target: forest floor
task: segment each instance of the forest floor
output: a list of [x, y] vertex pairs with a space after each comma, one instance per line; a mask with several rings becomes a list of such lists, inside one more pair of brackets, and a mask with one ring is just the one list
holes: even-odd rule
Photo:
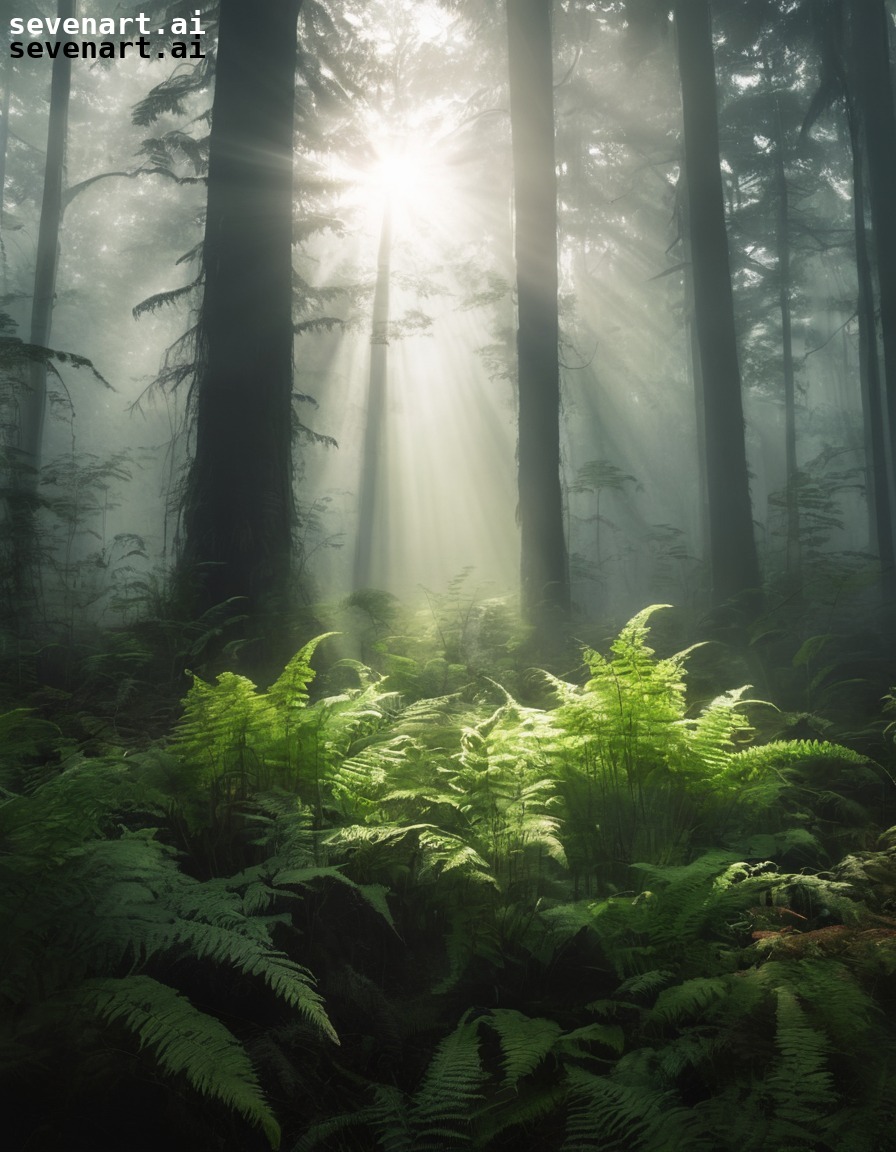
[[[150, 639], [146, 626], [105, 635], [102, 652], [62, 652], [10, 693], [2, 725], [0, 1073], [11, 1107], [8, 1129], [15, 1149], [72, 1147], [335, 1150], [518, 1149], [746, 1152], [790, 1148], [861, 1152], [894, 1148], [896, 1109], [896, 817], [887, 650], [879, 638], [830, 632], [793, 640], [779, 629], [674, 649], [690, 628], [676, 613], [646, 609], [605, 646], [556, 650], [549, 671], [534, 666], [526, 636], [502, 601], [431, 603], [427, 620], [373, 595], [316, 618], [341, 626], [305, 643], [261, 691], [246, 675], [203, 667], [209, 628]], [[204, 671], [184, 692], [178, 676], [189, 660]]]

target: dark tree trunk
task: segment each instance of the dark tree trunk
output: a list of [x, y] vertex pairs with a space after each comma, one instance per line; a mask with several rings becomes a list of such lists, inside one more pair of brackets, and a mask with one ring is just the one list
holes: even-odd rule
[[[68, 116], [71, 79], [71, 59], [60, 55], [53, 61], [44, 184], [37, 244], [35, 275], [29, 342], [47, 348], [50, 339], [59, 259], [59, 237], [62, 219]], [[46, 406], [47, 370], [45, 361], [35, 360], [29, 365], [28, 385], [21, 398], [19, 420], [18, 488], [32, 501], [38, 486]], [[76, 0], [58, 0], [57, 15], [61, 20], [75, 15]]]
[[293, 130], [298, 14], [301, 0], [222, 0], [209, 156], [207, 213], [203, 254], [205, 285], [198, 332], [198, 364], [195, 385], [195, 450], [184, 504], [182, 572], [192, 583], [192, 607], [200, 612], [231, 597], [246, 597], [250, 614], [283, 606], [288, 595], [293, 521], [292, 474], [292, 401], [293, 345], [292, 296]]
[[744, 434], [744, 425], [719, 154], [715, 76], [708, 0], [680, 0], [674, 5], [682, 95], [689, 229], [692, 255], [696, 323], [704, 393], [712, 594], [717, 604], [747, 590], [759, 588], [760, 578], [753, 529]]
[[886, 422], [881, 385], [872, 269], [865, 221], [865, 182], [862, 140], [851, 101], [847, 98], [847, 112], [852, 152], [854, 223], [858, 297], [857, 306], [859, 333], [859, 366], [864, 430], [866, 491], [869, 513], [870, 545], [878, 553], [884, 595], [889, 599], [894, 589], [894, 554], [891, 515], [891, 493], [886, 460]]
[[507, 0], [510, 100], [514, 184], [515, 246], [518, 310], [519, 446], [519, 516], [521, 531], [521, 591], [523, 611], [536, 624], [568, 609], [569, 595], [560, 475], [557, 229], [557, 191], [554, 148], [553, 75], [550, 0]]
[[695, 415], [698, 506], [698, 530], [699, 534], [698, 555], [705, 560], [709, 549], [709, 519], [706, 456], [705, 408], [699, 346], [696, 324], [693, 276], [693, 260], [689, 230], [687, 172], [683, 164], [679, 179], [677, 211], [684, 263], [685, 309], [689, 375], [694, 397]]
[[785, 163], [785, 140], [779, 103], [776, 97], [775, 124], [776, 135], [774, 160], [777, 212], [776, 231], [777, 265], [782, 336], [782, 355], [785, 431], [786, 568], [790, 575], [799, 575], [801, 557], [796, 446], [796, 426], [795, 381], [792, 338], [791, 299], [789, 195]]
[[373, 586], [375, 582], [385, 583], [388, 540], [384, 531], [382, 501], [386, 444], [386, 409], [388, 370], [388, 332], [390, 309], [390, 276], [392, 224], [392, 205], [387, 201], [383, 216], [378, 253], [377, 276], [374, 295], [367, 405], [365, 420], [359, 491], [359, 519], [353, 583], [355, 591]]
[[863, 129], [878, 284], [881, 332], [884, 356], [885, 408], [891, 454], [896, 443], [896, 117], [894, 113], [889, 61], [888, 19], [884, 0], [862, 0], [848, 5], [846, 9], [850, 32], [850, 86], [854, 95]]
[[12, 64], [7, 59], [3, 85], [2, 108], [0, 108], [0, 232], [3, 226], [5, 195], [4, 197], [6, 164], [9, 138], [9, 116], [12, 82]]

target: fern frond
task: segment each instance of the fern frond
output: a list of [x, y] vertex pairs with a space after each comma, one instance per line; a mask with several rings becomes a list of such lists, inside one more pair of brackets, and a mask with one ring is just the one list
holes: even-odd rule
[[379, 1146], [386, 1152], [417, 1152], [418, 1144], [411, 1120], [407, 1098], [399, 1089], [391, 1085], [374, 1085], [375, 1103], [367, 1110], [371, 1125], [377, 1134]]
[[247, 975], [259, 978], [281, 999], [295, 1009], [332, 1041], [339, 1044], [338, 1037], [326, 1013], [320, 996], [313, 987], [314, 979], [310, 972], [281, 953], [272, 948], [259, 918], [253, 917], [242, 925], [234, 924], [223, 926], [198, 920], [179, 918], [168, 924], [153, 925], [144, 935], [144, 948], [157, 953], [181, 947], [187, 949], [191, 956], [210, 959], [230, 966]]
[[197, 1009], [184, 997], [169, 987], [145, 975], [134, 975], [119, 979], [105, 978], [86, 981], [77, 991], [74, 1001], [87, 1007], [109, 1023], [119, 1022], [137, 1037], [141, 1049], [149, 1049], [165, 1072], [174, 1075], [183, 1074], [201, 1095], [214, 1097], [263, 1129], [272, 1148], [280, 1148], [280, 1127], [260, 1089], [255, 1071], [243, 1047], [222, 1023]]
[[589, 1058], [592, 1052], [585, 1045], [597, 1044], [610, 1049], [618, 1055], [622, 1052], [625, 1046], [625, 1033], [620, 1026], [592, 1023], [563, 1033], [557, 1040], [555, 1047], [558, 1053], [567, 1058]]
[[133, 307], [132, 312], [134, 319], [140, 319], [142, 315], [151, 314], [164, 307], [170, 306], [192, 293], [201, 286], [201, 280], [197, 279], [190, 283], [173, 289], [157, 293], [143, 300]]
[[[569, 1067], [566, 1074], [569, 1091], [566, 1136], [560, 1152], [613, 1152], [649, 1146], [656, 1135], [669, 1125], [673, 1106], [671, 1093], [653, 1090], [640, 1085], [628, 1086], [579, 1068]], [[668, 1140], [662, 1147], [692, 1148], [690, 1144], [675, 1144]]]
[[371, 1106], [335, 1116], [312, 1124], [293, 1147], [291, 1152], [309, 1152], [327, 1142], [326, 1147], [335, 1147], [331, 1140], [350, 1128], [372, 1124], [379, 1116], [375, 1106]]
[[479, 1052], [476, 1022], [465, 1019], [437, 1046], [421, 1086], [414, 1095], [410, 1116], [416, 1139], [414, 1152], [430, 1149], [440, 1152], [447, 1147], [465, 1147], [471, 1145], [471, 1119], [475, 1106], [482, 1098], [481, 1089], [485, 1079]]
[[419, 832], [419, 843], [425, 854], [423, 864], [420, 869], [421, 877], [432, 871], [442, 874], [455, 872], [467, 879], [492, 886], [497, 887], [497, 882], [491, 872], [487, 863], [477, 851], [460, 837], [434, 828], [425, 828]]
[[359, 884], [349, 878], [336, 866], [325, 867], [321, 866], [293, 869], [285, 869], [277, 872], [272, 878], [272, 883], [277, 887], [289, 886], [310, 887], [314, 881], [321, 879], [331, 879], [350, 888], [394, 929], [395, 925], [386, 898], [388, 890], [385, 886], [376, 884]]
[[656, 969], [633, 976], [623, 981], [616, 989], [616, 996], [630, 995], [637, 997], [648, 994], [656, 990], [665, 988], [675, 976], [674, 971], [667, 969]]
[[313, 680], [316, 674], [310, 662], [318, 646], [324, 641], [340, 634], [336, 632], [326, 632], [306, 643], [287, 664], [281, 674], [267, 692], [267, 698], [282, 718], [291, 710], [304, 708], [308, 701], [308, 686]]
[[668, 1024], [678, 1024], [687, 1019], [704, 1015], [709, 1007], [725, 998], [729, 990], [729, 980], [725, 977], [711, 977], [707, 976], [692, 979], [661, 991], [649, 1015], [651, 1019]]
[[858, 982], [848, 966], [830, 957], [822, 959], [806, 958], [790, 963], [772, 961], [764, 964], [758, 969], [756, 977], [763, 985], [774, 988], [785, 987], [798, 996], [801, 1003], [811, 1010], [813, 1017], [824, 1029], [835, 1051], [849, 1051], [879, 1018], [881, 1010]]
[[502, 1051], [502, 1064], [505, 1075], [505, 1084], [512, 1087], [523, 1077], [533, 1072], [551, 1051], [562, 1030], [556, 1022], [542, 1018], [531, 1018], [513, 1009], [494, 1009], [485, 1019], [498, 1035]]
[[775, 989], [777, 1001], [776, 1045], [780, 1055], [775, 1067], [765, 1081], [774, 1095], [776, 1119], [783, 1130], [777, 1137], [778, 1142], [787, 1137], [796, 1140], [816, 1127], [818, 1120], [824, 1113], [833, 1111], [838, 1102], [827, 1060], [830, 1046], [825, 1036], [812, 1027], [794, 992], [784, 986]]
[[794, 767], [822, 761], [865, 766], [869, 763], [867, 757], [847, 747], [821, 741], [794, 740], [790, 741], [776, 741], [740, 750], [731, 757], [730, 770], [739, 780], [748, 781], [771, 770], [781, 772]]

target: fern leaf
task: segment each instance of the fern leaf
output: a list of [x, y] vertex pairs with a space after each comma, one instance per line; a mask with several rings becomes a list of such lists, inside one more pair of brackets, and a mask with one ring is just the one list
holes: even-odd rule
[[151, 1050], [163, 1071], [173, 1075], [184, 1074], [200, 1094], [216, 1098], [254, 1124], [261, 1126], [272, 1148], [280, 1148], [280, 1128], [260, 1089], [255, 1071], [243, 1047], [222, 1023], [197, 1009], [184, 997], [171, 988], [145, 975], [137, 975], [118, 979], [106, 978], [87, 981], [78, 989], [76, 999], [110, 1023], [119, 1021], [138, 1038], [140, 1048]]
[[534, 1071], [550, 1052], [562, 1031], [560, 1025], [553, 1021], [542, 1018], [530, 1018], [515, 1010], [509, 1009], [494, 1009], [487, 1018], [487, 1022], [497, 1032], [501, 1045], [506, 1085], [515, 1087], [519, 1080]]
[[782, 771], [794, 766], [823, 761], [864, 766], [868, 764], [867, 756], [840, 745], [822, 741], [793, 740], [789, 741], [777, 741], [741, 750], [731, 757], [730, 770], [743, 780], [748, 780], [771, 770]]
[[406, 1098], [398, 1088], [390, 1085], [376, 1085], [374, 1089], [375, 1102], [369, 1110], [372, 1125], [377, 1133], [379, 1146], [386, 1152], [417, 1152], [420, 1147], [413, 1131]]
[[169, 932], [173, 939], [188, 944], [193, 955], [200, 958], [205, 956], [230, 965], [246, 974], [261, 978], [276, 995], [296, 1010], [337, 1045], [339, 1039], [326, 1013], [321, 998], [314, 988], [311, 973], [281, 953], [272, 949], [267, 939], [256, 939], [216, 925], [178, 921]]
[[[366, 1125], [376, 1120], [379, 1115], [374, 1106], [328, 1118], [310, 1126], [299, 1140], [293, 1147], [292, 1152], [309, 1152], [349, 1128]], [[327, 1147], [336, 1147], [328, 1142]]]
[[776, 1045], [781, 1056], [766, 1081], [774, 1093], [777, 1117], [801, 1129], [814, 1129], [821, 1114], [832, 1111], [837, 1102], [831, 1073], [827, 1066], [829, 1044], [825, 1036], [812, 1027], [794, 992], [784, 986], [775, 989], [777, 998], [777, 1022]]
[[723, 1000], [728, 993], [729, 981], [724, 977], [699, 977], [661, 991], [650, 1013], [652, 1019], [665, 1023], [676, 1024], [690, 1018], [703, 1016], [711, 1006]]
[[608, 1047], [618, 1054], [622, 1052], [625, 1045], [625, 1033], [620, 1026], [592, 1023], [564, 1033], [559, 1037], [556, 1044], [557, 1050], [567, 1056], [581, 1057], [591, 1055], [583, 1045], [596, 1043]]
[[349, 887], [355, 892], [394, 929], [395, 925], [386, 898], [388, 891], [386, 887], [376, 884], [360, 885], [343, 874], [339, 867], [310, 867], [298, 869], [285, 869], [276, 873], [271, 881], [277, 887], [292, 885], [304, 887], [319, 879], [331, 879]]
[[616, 989], [616, 995], [631, 995], [637, 997], [665, 987], [675, 978], [675, 973], [668, 969], [655, 969], [650, 971], [633, 976], [623, 981]]
[[417, 1141], [414, 1152], [430, 1149], [440, 1151], [447, 1147], [465, 1147], [471, 1145], [471, 1118], [474, 1107], [481, 1098], [480, 1090], [485, 1078], [479, 1054], [476, 1023], [463, 1019], [455, 1030], [442, 1040], [436, 1049], [422, 1084], [415, 1094], [410, 1116]]
[[566, 1139], [561, 1147], [561, 1152], [602, 1152], [606, 1149], [641, 1147], [645, 1131], [662, 1125], [669, 1101], [669, 1094], [615, 1083], [609, 1079], [571, 1066], [567, 1071], [570, 1098], [567, 1117]]
[[303, 646], [287, 664], [280, 676], [270, 688], [267, 694], [269, 700], [280, 713], [288, 709], [303, 708], [309, 699], [307, 689], [316, 674], [310, 663], [311, 659], [319, 645], [325, 640], [340, 634], [336, 632], [328, 632], [318, 636]]
[[[641, 1053], [632, 1053], [631, 1068], [625, 1069], [626, 1057], [616, 1066], [621, 1075], [619, 1079], [594, 1075], [586, 1070], [572, 1067], [567, 1068], [567, 1080], [570, 1091], [567, 1124], [567, 1136], [560, 1152], [631, 1152], [634, 1148], [647, 1152], [678, 1152], [685, 1149], [689, 1152], [715, 1152], [717, 1145], [708, 1143], [701, 1117], [694, 1111], [678, 1104], [673, 1093], [659, 1090], [643, 1082], [638, 1066]], [[621, 1082], [627, 1071], [635, 1071], [635, 1082]]]

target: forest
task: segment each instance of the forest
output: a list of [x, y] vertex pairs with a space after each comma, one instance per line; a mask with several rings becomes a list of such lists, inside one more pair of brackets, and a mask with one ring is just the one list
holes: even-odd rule
[[142, 0], [0, 0], [0, 849], [0, 1070], [6, 1147], [22, 1152], [74, 1149], [325, 1152], [896, 1152], [896, 128], [894, 0]]

